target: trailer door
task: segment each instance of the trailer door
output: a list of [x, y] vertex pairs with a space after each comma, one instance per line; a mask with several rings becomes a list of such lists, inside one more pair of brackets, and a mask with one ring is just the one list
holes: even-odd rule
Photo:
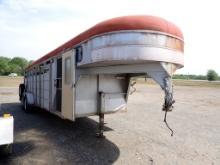
[[71, 51], [65, 52], [62, 56], [62, 70], [63, 74], [62, 75], [62, 108], [61, 112], [63, 117], [68, 118], [66, 119], [74, 120], [75, 117], [74, 112], [74, 96], [75, 90], [74, 86], [75, 78], [75, 51], [73, 50], [69, 50]]

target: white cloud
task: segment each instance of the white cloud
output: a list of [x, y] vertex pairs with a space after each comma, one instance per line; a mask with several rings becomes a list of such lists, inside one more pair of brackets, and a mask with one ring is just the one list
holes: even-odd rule
[[202, 1], [194, 0], [196, 1], [154, 0], [119, 0], [113, 0], [109, 1], [105, 0], [94, 0], [92, 1], [84, 0], [14, 0], [9, 0], [5, 1], [0, 1], [0, 51], [1, 55], [9, 56], [10, 57], [19, 55], [31, 59], [36, 59], [83, 31], [95, 24], [109, 18], [125, 15], [135, 15], [139, 14], [154, 15], [162, 17], [171, 21], [178, 25], [183, 31], [185, 38], [185, 68], [178, 72], [204, 74], [208, 68], [212, 68], [216, 70], [220, 73], [219, 59], [218, 38], [220, 38], [220, 26], [218, 23], [218, 17], [220, 13], [217, 0], [209, 1], [206, 0]]

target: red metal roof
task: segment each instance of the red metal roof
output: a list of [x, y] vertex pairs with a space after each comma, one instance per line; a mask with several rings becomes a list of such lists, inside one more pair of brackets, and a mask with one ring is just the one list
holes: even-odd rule
[[47, 54], [34, 62], [30, 65], [27, 69], [48, 59], [57, 55], [64, 50], [72, 47], [75, 45], [79, 44], [79, 43], [92, 37], [103, 33], [111, 32], [123, 30], [150, 30], [157, 31], [173, 35], [182, 39], [183, 39], [183, 35], [181, 31], [177, 26], [170, 22], [158, 17], [152, 16], [147, 16], [142, 15], [138, 16], [129, 16], [119, 17], [107, 20], [97, 24], [89, 29], [83, 32], [77, 36], [60, 46]]

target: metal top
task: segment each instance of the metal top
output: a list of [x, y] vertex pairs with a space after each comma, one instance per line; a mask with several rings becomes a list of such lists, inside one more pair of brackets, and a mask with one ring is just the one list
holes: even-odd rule
[[44, 56], [37, 60], [25, 69], [28, 69], [50, 58], [58, 55], [65, 50], [75, 46], [76, 45], [93, 37], [99, 35], [110, 32], [126, 30], [148, 30], [157, 31], [161, 33], [165, 33], [172, 36], [177, 38], [183, 40], [183, 35], [181, 31], [177, 26], [170, 22], [158, 17], [152, 16], [138, 15], [140, 16], [129, 16], [119, 17], [107, 20], [97, 24], [89, 29], [70, 40], [57, 48], [50, 52]]

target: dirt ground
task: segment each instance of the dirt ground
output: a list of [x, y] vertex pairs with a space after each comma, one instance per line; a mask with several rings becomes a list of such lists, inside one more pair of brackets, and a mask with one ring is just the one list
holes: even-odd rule
[[24, 78], [21, 76], [14, 77], [4, 76], [0, 76], [0, 87], [18, 87], [20, 83], [23, 83]]
[[15, 137], [14, 152], [10, 157], [0, 157], [0, 164], [38, 164], [49, 164], [53, 165], [58, 164], [133, 164], [179, 165], [204, 164], [216, 165], [220, 164], [220, 88], [210, 87], [204, 87], [176, 86], [174, 93], [176, 101], [174, 111], [168, 114], [168, 122], [174, 131], [174, 136], [170, 137], [170, 132], [163, 122], [164, 112], [161, 111], [163, 100], [163, 92], [159, 87], [155, 85], [137, 84], [137, 92], [130, 96], [128, 103], [128, 108], [127, 112], [120, 112], [105, 116], [106, 127], [105, 128], [105, 139], [99, 139], [95, 137], [97, 126], [98, 117], [81, 118], [73, 122], [66, 121], [47, 113], [40, 111], [35, 111], [29, 114], [24, 113], [18, 100], [17, 92], [18, 88], [0, 88], [0, 92], [1, 112], [9, 112], [15, 117]]

